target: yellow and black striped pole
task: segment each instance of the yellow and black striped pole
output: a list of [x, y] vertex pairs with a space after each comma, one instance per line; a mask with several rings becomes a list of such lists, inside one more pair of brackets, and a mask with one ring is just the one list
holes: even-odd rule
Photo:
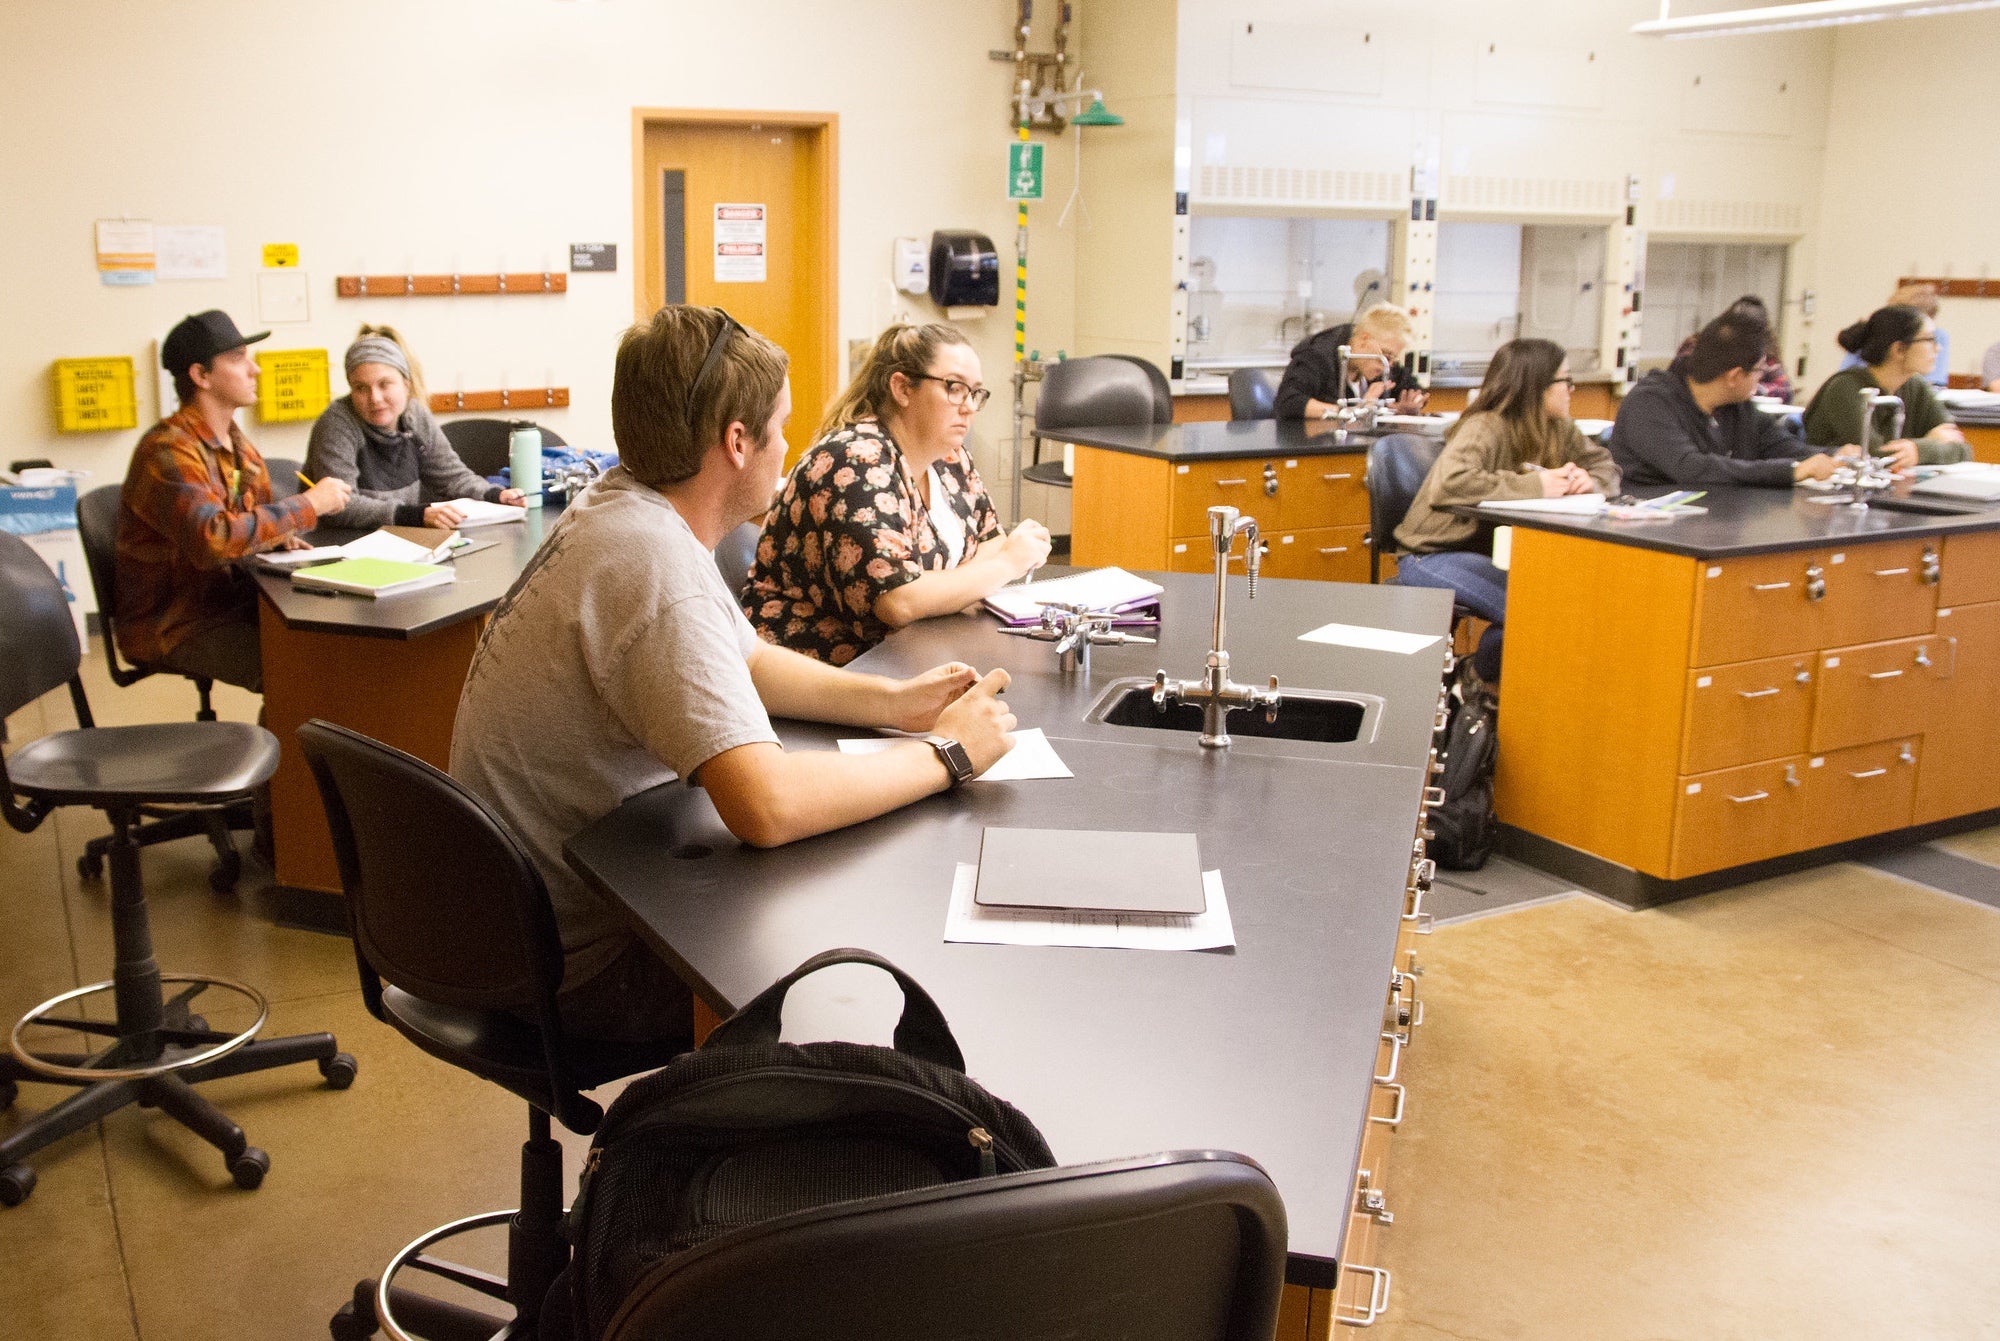
[[[1025, 363], [1026, 352], [1025, 333], [1025, 319], [1027, 280], [1027, 249], [1028, 203], [1025, 198], [1017, 201], [1014, 349], [1014, 360], [1017, 365]], [[1028, 124], [1024, 121], [1018, 126], [1018, 139], [1025, 144], [1030, 140]]]

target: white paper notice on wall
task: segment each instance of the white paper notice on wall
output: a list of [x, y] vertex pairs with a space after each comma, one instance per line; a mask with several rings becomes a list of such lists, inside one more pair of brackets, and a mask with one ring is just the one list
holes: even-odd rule
[[157, 278], [162, 281], [190, 280], [222, 280], [227, 278], [225, 231], [220, 225], [161, 225], [154, 227]]
[[289, 268], [260, 270], [258, 274], [258, 296], [259, 322], [266, 324], [309, 321], [308, 277], [305, 271]]
[[714, 280], [719, 283], [760, 283], [766, 281], [767, 207], [760, 203], [717, 203], [714, 207]]

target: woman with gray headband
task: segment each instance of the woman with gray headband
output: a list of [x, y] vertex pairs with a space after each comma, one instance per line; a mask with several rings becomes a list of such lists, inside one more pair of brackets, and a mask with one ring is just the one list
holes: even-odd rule
[[398, 334], [391, 327], [363, 325], [344, 357], [350, 394], [332, 402], [313, 425], [304, 470], [313, 480], [329, 476], [347, 481], [355, 490], [341, 518], [342, 526], [421, 525], [450, 530], [464, 518], [450, 500], [469, 498], [512, 504], [523, 502], [521, 491], [494, 486], [470, 470], [456, 454], [423, 401], [421, 372]]

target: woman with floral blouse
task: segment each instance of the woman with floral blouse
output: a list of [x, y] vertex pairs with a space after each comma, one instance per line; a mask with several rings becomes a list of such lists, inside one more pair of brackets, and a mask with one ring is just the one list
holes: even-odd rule
[[743, 602], [749, 620], [765, 640], [840, 666], [916, 619], [961, 612], [1045, 561], [1051, 545], [1047, 528], [1029, 519], [1006, 535], [964, 444], [975, 413], [988, 399], [977, 356], [957, 330], [942, 324], [892, 326], [877, 339], [861, 372], [830, 409], [815, 443], [794, 467], [764, 524]]

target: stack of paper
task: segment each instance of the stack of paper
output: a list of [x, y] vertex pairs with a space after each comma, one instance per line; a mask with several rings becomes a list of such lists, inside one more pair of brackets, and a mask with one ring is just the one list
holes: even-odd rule
[[1594, 516], [1604, 511], [1607, 505], [1606, 497], [1601, 492], [1548, 498], [1534, 498], [1514, 500], [1497, 499], [1483, 501], [1478, 506], [1483, 510]]
[[467, 543], [458, 531], [421, 527], [385, 526], [346, 544], [273, 551], [257, 556], [258, 562], [268, 568], [286, 571], [328, 564], [343, 559], [384, 559], [398, 562], [432, 564], [442, 562]]
[[1039, 620], [1044, 604], [1055, 602], [1076, 605], [1094, 611], [1122, 613], [1156, 601], [1164, 587], [1117, 567], [1106, 567], [1048, 580], [1004, 587], [984, 600], [985, 608], [1009, 624], [1029, 624]]
[[522, 506], [491, 503], [481, 500], [461, 498], [450, 500], [450, 505], [464, 514], [458, 526], [463, 529], [519, 521], [525, 518], [528, 509]]

